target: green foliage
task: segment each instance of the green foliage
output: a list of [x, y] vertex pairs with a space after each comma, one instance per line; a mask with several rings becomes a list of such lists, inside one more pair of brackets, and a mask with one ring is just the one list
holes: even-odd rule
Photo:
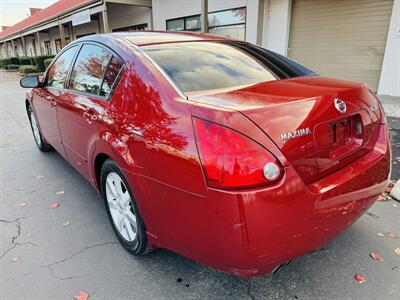
[[11, 64], [11, 60], [8, 58], [2, 58], [4, 59], [0, 59], [0, 68], [5, 69], [7, 65]]
[[18, 57], [12, 57], [10, 58], [11, 64], [15, 65], [19, 65], [20, 64], [19, 59]]
[[18, 57], [19, 61], [19, 65], [29, 65], [31, 64], [30, 57], [22, 56], [23, 57]]
[[39, 69], [41, 71], [45, 71], [46, 69], [46, 67], [44, 63], [44, 60], [49, 58], [53, 58], [55, 56], [51, 55], [40, 55], [42, 56], [38, 56], [34, 57], [35, 64]]
[[46, 70], [52, 61], [53, 59], [53, 58], [48, 58], [44, 60], [44, 63]]
[[37, 73], [39, 72], [39, 68], [37, 66], [33, 65], [21, 65], [20, 67], [19, 65], [18, 71], [21, 73], [26, 74], [33, 73]]
[[9, 64], [7, 65], [6, 66], [6, 70], [19, 70], [17, 69], [21, 66], [13, 64]]

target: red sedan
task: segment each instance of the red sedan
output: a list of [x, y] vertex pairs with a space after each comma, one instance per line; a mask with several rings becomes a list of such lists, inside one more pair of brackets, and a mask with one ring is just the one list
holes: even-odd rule
[[33, 76], [23, 78], [20, 85], [31, 88], [26, 96], [26, 107], [36, 143], [41, 151], [56, 150], [78, 170], [101, 194], [114, 230], [122, 245], [133, 254], [142, 255], [158, 247], [166, 248], [212, 267], [244, 277], [257, 276], [272, 272], [280, 266], [299, 256], [320, 248], [359, 218], [375, 201], [385, 188], [390, 170], [390, 151], [387, 125], [382, 107], [366, 84], [324, 77], [285, 57], [249, 43], [211, 36], [185, 33], [140, 32], [99, 35], [84, 37], [68, 45], [57, 55], [41, 80]]

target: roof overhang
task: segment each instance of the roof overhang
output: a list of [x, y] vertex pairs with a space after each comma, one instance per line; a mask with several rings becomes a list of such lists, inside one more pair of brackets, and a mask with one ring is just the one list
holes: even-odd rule
[[[150, 0], [88, 0], [83, 3], [79, 5], [74, 6], [69, 9], [67, 8], [64, 10], [51, 16], [26, 25], [21, 27], [20, 23], [24, 22], [28, 19], [25, 19], [11, 27], [6, 30], [4, 36], [1, 36], [2, 33], [0, 31], [0, 42], [6, 42], [19, 37], [29, 35], [39, 31], [45, 30], [59, 25], [60, 24], [66, 23], [72, 20], [72, 15], [81, 11], [85, 10], [90, 9], [90, 15], [98, 13], [102, 11], [104, 3], [112, 3], [132, 5], [134, 6], [151, 7], [153, 2]], [[20, 29], [13, 30], [13, 27], [18, 27], [16, 26], [20, 25]], [[44, 9], [38, 13], [48, 10], [51, 6]]]

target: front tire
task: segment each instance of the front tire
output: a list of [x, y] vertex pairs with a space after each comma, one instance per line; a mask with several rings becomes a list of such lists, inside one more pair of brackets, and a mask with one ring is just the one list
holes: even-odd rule
[[101, 192], [111, 224], [118, 239], [125, 249], [131, 253], [138, 256], [143, 255], [149, 252], [146, 234], [146, 229], [133, 195], [128, 183], [120, 169], [114, 161], [108, 158], [104, 163], [101, 169], [100, 179], [101, 185]]
[[45, 142], [39, 128], [37, 120], [35, 115], [31, 107], [32, 106], [28, 106], [28, 115], [31, 126], [31, 129], [37, 146], [40, 151], [45, 152], [52, 151], [53, 149], [51, 145]]

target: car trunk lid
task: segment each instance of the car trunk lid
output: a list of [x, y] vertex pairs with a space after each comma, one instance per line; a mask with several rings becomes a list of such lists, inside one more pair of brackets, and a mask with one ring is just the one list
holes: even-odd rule
[[379, 106], [375, 97], [364, 84], [317, 76], [309, 76], [261, 83], [250, 86], [222, 91], [189, 93], [189, 98], [193, 100], [236, 110], [244, 114], [265, 132], [274, 142], [306, 183], [310, 183], [342, 167], [358, 158], [372, 148], [379, 124], [380, 116]]

